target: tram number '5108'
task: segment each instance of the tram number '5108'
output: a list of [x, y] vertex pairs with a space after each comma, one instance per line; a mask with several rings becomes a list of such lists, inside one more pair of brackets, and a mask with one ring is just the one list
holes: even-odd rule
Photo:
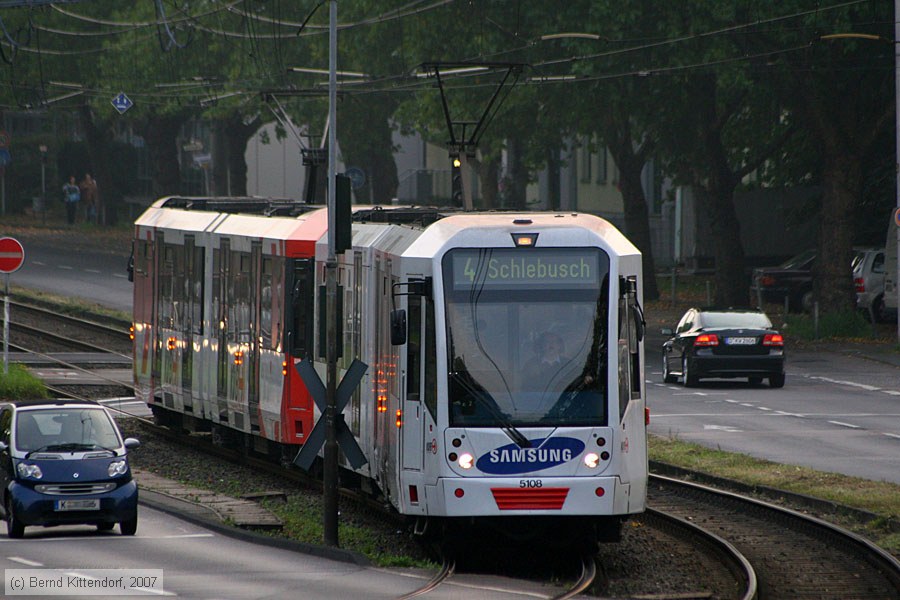
[[525, 479], [521, 480], [519, 484], [520, 488], [542, 488], [542, 480]]

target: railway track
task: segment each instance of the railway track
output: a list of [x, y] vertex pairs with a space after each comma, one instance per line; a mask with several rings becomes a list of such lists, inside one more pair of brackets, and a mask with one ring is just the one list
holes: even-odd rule
[[[26, 344], [43, 352], [83, 351], [115, 354], [121, 358], [131, 358], [131, 343], [128, 325], [111, 319], [106, 324], [38, 306], [15, 301], [10, 303], [10, 320], [9, 324], [11, 347], [15, 344]], [[11, 341], [14, 337], [18, 340], [26, 340], [21, 342]]]
[[9, 330], [10, 334], [9, 349], [15, 353], [10, 359], [27, 365], [45, 381], [45, 386], [52, 397], [86, 400], [115, 397], [123, 400], [117, 403], [106, 403], [112, 410], [135, 416], [147, 415], [146, 406], [134, 413], [127, 412], [122, 405], [127, 404], [121, 396], [133, 395], [133, 386], [122, 376], [121, 369], [131, 369], [130, 340], [129, 332], [123, 323], [103, 323], [20, 302], [11, 302]]
[[649, 485], [648, 504], [655, 510], [713, 532], [731, 545], [744, 556], [754, 571], [758, 589], [756, 597], [762, 599], [873, 600], [877, 599], [894, 600], [900, 597], [900, 562], [865, 538], [821, 520], [777, 505], [696, 484], [653, 474]]

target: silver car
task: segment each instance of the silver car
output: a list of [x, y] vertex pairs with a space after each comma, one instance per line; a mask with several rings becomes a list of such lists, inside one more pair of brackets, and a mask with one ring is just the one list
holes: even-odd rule
[[885, 308], [884, 297], [885, 251], [880, 249], [867, 249], [856, 253], [852, 266], [853, 277], [856, 290], [856, 300], [857, 308], [863, 311], [868, 318], [873, 318], [877, 322], [884, 322], [890, 320], [893, 316], [892, 311]]

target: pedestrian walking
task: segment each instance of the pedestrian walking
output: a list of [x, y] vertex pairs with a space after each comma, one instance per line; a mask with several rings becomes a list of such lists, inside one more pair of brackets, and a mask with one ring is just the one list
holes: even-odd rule
[[79, 186], [77, 185], [75, 176], [70, 176], [68, 183], [64, 185], [62, 189], [63, 193], [63, 198], [66, 208], [67, 221], [70, 225], [75, 223], [78, 206], [81, 198], [81, 194]]
[[87, 222], [92, 223], [97, 223], [98, 207], [98, 201], [97, 186], [96, 182], [89, 173], [86, 173], [79, 185], [81, 200], [85, 207], [85, 217]]

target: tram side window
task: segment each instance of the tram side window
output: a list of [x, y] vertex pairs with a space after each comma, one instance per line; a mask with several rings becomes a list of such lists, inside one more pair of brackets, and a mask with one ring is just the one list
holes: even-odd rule
[[287, 332], [292, 356], [299, 358], [306, 358], [312, 355], [313, 348], [314, 306], [314, 276], [311, 259], [296, 259], [290, 268], [293, 275], [287, 302], [289, 312], [286, 318]]
[[184, 246], [179, 245], [171, 247], [174, 258], [174, 263], [172, 293], [172, 311], [173, 327], [179, 330], [183, 330], [184, 323], [186, 315], [186, 301], [189, 296], [188, 289], [189, 284], [188, 280], [189, 276], [185, 262], [186, 259]]
[[424, 298], [425, 306], [425, 329], [424, 382], [424, 399], [425, 405], [433, 419], [437, 420], [437, 383], [436, 332], [434, 308], [434, 303], [432, 298]]
[[193, 250], [193, 263], [190, 275], [190, 294], [192, 327], [195, 334], [203, 334], [203, 319], [204, 315], [203, 311], [204, 265], [204, 248], [199, 248], [195, 247]]
[[272, 290], [271, 313], [274, 321], [271, 325], [272, 331], [271, 348], [281, 350], [283, 342], [283, 325], [287, 317], [284, 304], [285, 296], [285, 259], [281, 257], [275, 257], [272, 263]]
[[407, 357], [407, 400], [420, 401], [421, 367], [421, 323], [422, 313], [421, 308], [422, 298], [417, 296], [408, 296], [408, 335], [406, 347]]
[[273, 347], [272, 342], [272, 309], [273, 287], [272, 258], [264, 257], [262, 260], [262, 265], [260, 279], [260, 335], [266, 347]]
[[159, 322], [160, 327], [170, 329], [174, 327], [173, 290], [174, 284], [173, 280], [174, 276], [174, 248], [169, 245], [164, 245], [162, 249], [163, 259], [160, 266], [159, 281], [159, 304], [158, 308]]
[[239, 252], [233, 252], [233, 265], [238, 266], [233, 275], [234, 284], [233, 309], [233, 320], [231, 324], [233, 328], [231, 332], [234, 341], [245, 343], [249, 342], [251, 333], [250, 329], [251, 323], [250, 312], [250, 266], [251, 262], [249, 253]]

